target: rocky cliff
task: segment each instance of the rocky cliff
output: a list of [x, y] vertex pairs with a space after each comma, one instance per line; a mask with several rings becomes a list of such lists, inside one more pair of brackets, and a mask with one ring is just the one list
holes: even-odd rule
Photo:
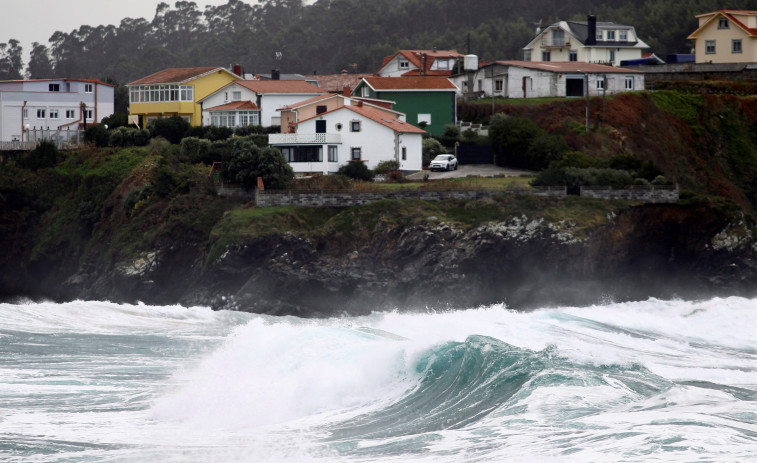
[[512, 216], [466, 229], [432, 217], [409, 226], [393, 226], [379, 221], [373, 233], [357, 246], [331, 236], [306, 236], [302, 234], [264, 234], [233, 245], [208, 265], [205, 250], [198, 242], [168, 242], [129, 261], [115, 263], [108, 268], [83, 266], [79, 272], [67, 277], [56, 292], [37, 288], [41, 293], [60, 298], [112, 299], [131, 302], [199, 304], [211, 307], [280, 315], [317, 316], [364, 313], [389, 309], [412, 310], [462, 308], [502, 302], [517, 310], [553, 305], [575, 305], [650, 298], [693, 298], [730, 295], [755, 295], [757, 266], [753, 236], [745, 224], [728, 222], [712, 210], [702, 206], [646, 205], [627, 208], [609, 216], [586, 236], [577, 237], [570, 222], [553, 223], [538, 217]]

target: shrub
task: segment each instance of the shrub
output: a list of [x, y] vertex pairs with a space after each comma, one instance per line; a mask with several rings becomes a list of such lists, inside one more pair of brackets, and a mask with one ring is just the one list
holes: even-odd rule
[[551, 162], [562, 158], [568, 152], [570, 148], [566, 141], [562, 137], [552, 134], [542, 133], [532, 139], [528, 149], [528, 154], [523, 163], [522, 167], [532, 170], [541, 170], [549, 166]]
[[369, 181], [373, 181], [373, 174], [366, 164], [360, 161], [351, 161], [340, 167], [337, 174], [356, 180]]
[[497, 114], [492, 117], [489, 132], [489, 137], [494, 152], [495, 164], [502, 166], [522, 167], [526, 169], [531, 140], [544, 133], [531, 119], [510, 116], [503, 114]]
[[212, 164], [212, 160], [209, 155], [211, 150], [211, 142], [206, 139], [202, 139], [194, 137], [186, 137], [182, 139], [180, 146], [180, 155], [193, 163], [203, 163], [208, 165]]
[[605, 168], [581, 168], [567, 167], [556, 169], [551, 168], [540, 172], [530, 183], [534, 186], [566, 186], [569, 194], [579, 195], [581, 186], [610, 186], [614, 188], [623, 188], [634, 183], [634, 178], [628, 171]]
[[439, 141], [434, 138], [424, 138], [422, 141], [422, 162], [424, 167], [429, 165], [432, 159], [439, 154], [442, 154], [446, 152], [445, 148]]
[[379, 163], [373, 171], [377, 174], [386, 174], [392, 171], [397, 171], [399, 168], [399, 162], [394, 160], [390, 160], [388, 161], [383, 161]]
[[86, 129], [84, 135], [85, 140], [94, 144], [99, 147], [103, 147], [108, 146], [109, 140], [109, 135], [108, 131], [103, 124], [90, 124]]
[[238, 127], [234, 130], [234, 134], [238, 136], [244, 136], [258, 134], [264, 134], [265, 132], [264, 128], [259, 125], [247, 125]]
[[237, 138], [232, 143], [231, 157], [226, 164], [223, 173], [225, 179], [239, 184], [248, 191], [256, 186], [258, 177], [262, 177], [266, 188], [275, 189], [283, 189], [292, 183], [294, 176], [293, 170], [279, 150], [271, 147], [261, 148], [257, 146], [249, 140], [242, 138]]
[[55, 166], [60, 158], [60, 153], [55, 144], [47, 140], [43, 140], [38, 144], [36, 148], [23, 155], [17, 162], [20, 167], [36, 171], [36, 170]]
[[606, 162], [600, 159], [594, 158], [578, 151], [568, 151], [558, 158], [549, 163], [549, 169], [558, 169], [566, 167], [588, 168], [591, 167], [606, 167]]
[[445, 124], [442, 135], [439, 138], [441, 143], [446, 147], [453, 147], [456, 142], [460, 141], [461, 133], [459, 127], [453, 124]]
[[150, 132], [152, 137], [163, 137], [171, 143], [177, 145], [190, 129], [190, 125], [186, 120], [179, 116], [172, 116], [170, 117], [162, 117], [150, 122], [147, 127]]

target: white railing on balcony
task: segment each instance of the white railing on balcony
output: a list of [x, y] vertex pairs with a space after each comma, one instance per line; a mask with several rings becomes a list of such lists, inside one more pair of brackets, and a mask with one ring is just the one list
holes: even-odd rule
[[280, 144], [328, 144], [341, 143], [341, 134], [325, 133], [307, 133], [303, 134], [295, 133], [283, 133], [281, 134], [269, 134], [269, 144], [273, 145]]
[[542, 47], [549, 47], [570, 48], [570, 41], [566, 39], [543, 38], [542, 43]]

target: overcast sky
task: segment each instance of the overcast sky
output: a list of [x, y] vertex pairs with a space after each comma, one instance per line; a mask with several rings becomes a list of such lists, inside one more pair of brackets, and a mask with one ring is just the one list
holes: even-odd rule
[[[118, 26], [123, 18], [144, 18], [151, 22], [160, 0], [0, 0], [0, 43], [6, 43], [11, 39], [20, 40], [24, 53], [24, 67], [27, 66], [32, 43], [36, 41], [49, 46], [48, 40], [54, 32], [59, 31], [69, 33], [83, 25], [95, 26], [111, 24]], [[228, 0], [194, 0], [200, 11], [204, 11], [206, 5], [217, 5], [226, 4]], [[163, 0], [173, 8], [176, 0]], [[256, 4], [257, 0], [242, 0], [247, 3]]]

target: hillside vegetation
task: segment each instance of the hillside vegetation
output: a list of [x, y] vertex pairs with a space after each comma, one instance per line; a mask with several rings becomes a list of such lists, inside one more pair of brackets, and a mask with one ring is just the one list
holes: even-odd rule
[[[78, 269], [116, 264], [159, 248], [193, 247], [204, 265], [210, 265], [231, 245], [266, 234], [310, 236], [327, 236], [343, 244], [335, 248], [351, 249], [370, 237], [381, 224], [409, 226], [432, 219], [465, 228], [518, 216], [539, 217], [569, 229], [576, 236], [586, 236], [629, 203], [593, 201], [574, 197], [563, 200], [511, 197], [489, 201], [436, 203], [409, 201], [333, 210], [320, 210], [289, 207], [258, 210], [237, 201], [216, 197], [206, 164], [192, 164], [175, 145], [154, 141], [149, 146], [126, 148], [85, 148], [65, 154], [48, 168], [21, 160], [0, 165], [0, 280], [3, 292], [22, 292], [22, 286], [32, 275], [41, 282], [53, 274], [74, 274]], [[503, 105], [498, 108], [512, 115], [530, 118], [548, 132], [564, 138], [571, 148], [598, 159], [621, 154], [652, 161], [682, 189], [682, 203], [705, 207], [730, 220], [752, 215], [757, 207], [757, 97], [694, 95], [666, 91], [625, 94], [606, 100], [592, 99], [592, 114], [604, 111], [605, 122], [588, 133], [583, 129], [584, 100], [563, 100], [540, 105]]]

